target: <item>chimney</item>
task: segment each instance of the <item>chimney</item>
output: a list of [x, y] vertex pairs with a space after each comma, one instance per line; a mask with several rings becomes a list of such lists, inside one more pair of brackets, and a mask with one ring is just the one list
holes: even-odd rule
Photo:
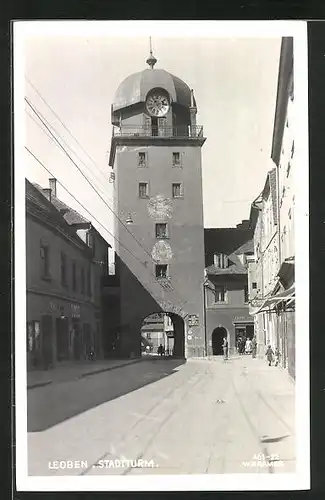
[[57, 182], [55, 178], [50, 178], [49, 181], [49, 187], [51, 191], [51, 194], [56, 197], [57, 196], [56, 187], [56, 182]]
[[44, 188], [43, 191], [43, 193], [47, 199], [51, 202], [51, 189], [47, 188]]

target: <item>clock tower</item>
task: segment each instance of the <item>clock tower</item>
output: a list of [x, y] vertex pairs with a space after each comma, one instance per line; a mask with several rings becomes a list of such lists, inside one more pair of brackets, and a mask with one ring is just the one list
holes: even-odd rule
[[203, 356], [206, 351], [203, 284], [205, 267], [201, 157], [201, 148], [204, 143], [203, 128], [196, 123], [197, 107], [193, 91], [179, 78], [162, 69], [155, 69], [157, 61], [151, 52], [147, 62], [149, 68], [129, 76], [118, 87], [111, 109], [111, 119], [113, 127], [109, 163], [112, 168], [114, 186], [116, 254], [116, 272], [120, 287], [119, 324], [117, 340], [118, 349], [121, 355], [140, 354], [141, 323], [150, 314], [162, 312], [170, 315], [174, 328], [174, 356]]

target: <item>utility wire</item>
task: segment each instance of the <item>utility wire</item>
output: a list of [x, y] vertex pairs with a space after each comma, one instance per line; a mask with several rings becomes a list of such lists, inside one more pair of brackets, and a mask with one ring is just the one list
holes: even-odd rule
[[50, 133], [55, 141], [70, 160], [75, 166], [90, 186], [96, 193], [104, 203], [110, 211], [114, 214], [117, 219], [127, 231], [134, 239], [150, 258], [154, 263], [156, 263], [147, 249], [138, 240], [124, 223], [114, 211], [108, 204], [102, 196], [96, 189], [88, 178], [73, 159], [54, 135], [51, 130], [48, 126], [42, 119], [42, 118], [38, 112], [35, 108], [29, 101], [27, 97], [25, 97], [25, 100], [28, 105], [38, 117], [43, 124]]
[[[50, 127], [54, 129], [51, 125], [46, 123], [47, 120], [42, 118], [41, 114], [29, 101], [27, 97], [25, 97], [25, 100], [28, 105], [33, 111], [48, 131], [55, 142], [60, 148], [68, 157], [76, 167], [91, 187], [114, 215], [149, 257], [151, 261], [155, 264], [158, 262], [152, 258], [152, 257], [148, 250], [143, 245], [133, 234], [129, 229], [118, 216], [114, 211], [107, 203], [80, 168], [67, 152], [62, 145], [57, 139], [51, 130]], [[43, 98], [42, 99], [48, 106], [54, 114], [64, 126], [64, 127], [76, 141], [79, 144], [67, 127], [65, 126], [60, 118], [54, 111], [46, 102]], [[181, 295], [175, 288], [170, 285], [171, 290], [177, 293], [184, 305], [189, 302], [182, 299]], [[90, 159], [94, 162], [88, 154], [89, 153], [85, 152]], [[37, 91], [35, 87], [33, 87], [41, 97], [41, 94]], [[160, 286], [165, 289], [165, 288], [160, 282]], [[85, 151], [82, 147], [80, 148]], [[142, 261], [140, 262], [145, 265]]]
[[[58, 184], [84, 209], [109, 235], [118, 243], [135, 259], [139, 262], [146, 267], [146, 263], [144, 262], [135, 255], [134, 255], [132, 251], [127, 248], [124, 244], [120, 242], [118, 238], [111, 233], [88, 209], [71, 193], [61, 181], [57, 179]], [[54, 175], [34, 153], [26, 146], [24, 147], [30, 155], [52, 176], [50, 177], [54, 177]], [[158, 282], [162, 289], [167, 290], [159, 281]], [[149, 271], [150, 275], [155, 279], [156, 279], [155, 275]], [[183, 305], [187, 303], [187, 301], [183, 301]]]
[[[61, 181], [57, 179], [58, 184], [83, 208], [104, 230], [108, 232], [113, 239], [114, 239], [124, 248], [137, 260], [142, 264], [145, 265], [143, 261], [136, 256], [124, 245], [93, 215], [75, 196], [71, 193]], [[25, 148], [30, 155], [52, 176], [50, 177], [54, 177], [54, 175], [34, 153], [26, 146], [25, 147]]]
[[[99, 168], [96, 163], [93, 159], [83, 147], [79, 141], [76, 138], [54, 110], [42, 95], [36, 87], [27, 76], [25, 73], [25, 77], [27, 81], [34, 90], [45, 104], [51, 111], [56, 117], [65, 129], [75, 141], [79, 146], [81, 149], [93, 164], [98, 168]], [[99, 169], [102, 174], [104, 175], [102, 171]]]
[[[91, 171], [88, 166], [78, 155], [71, 147], [62, 137], [41, 113], [38, 111], [42, 118], [52, 130], [58, 136], [62, 142], [70, 152], [74, 154], [77, 159], [89, 170], [97, 181], [101, 184], [101, 181]], [[35, 118], [31, 113], [29, 113], [27, 109], [25, 109], [26, 113], [40, 129], [43, 133], [53, 141], [53, 136], [46, 130], [42, 126]], [[110, 203], [114, 204], [112, 199], [108, 197], [101, 187], [97, 185], [96, 188], [102, 192], [103, 196], [105, 196]], [[59, 148], [58, 142], [53, 143]], [[109, 182], [109, 179], [105, 179], [106, 182]]]

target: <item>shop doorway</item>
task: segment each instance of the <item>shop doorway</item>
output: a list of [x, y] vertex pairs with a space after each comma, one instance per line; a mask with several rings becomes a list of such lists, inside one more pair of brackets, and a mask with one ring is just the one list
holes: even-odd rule
[[73, 329], [74, 333], [73, 342], [73, 356], [75, 360], [80, 360], [82, 356], [82, 333], [79, 320], [74, 320], [73, 323]]
[[52, 330], [53, 326], [52, 325], [52, 315], [43, 315], [41, 319], [41, 331], [42, 335], [41, 340], [42, 344], [42, 363], [44, 368], [48, 368], [52, 365], [53, 361], [52, 354], [53, 350]]
[[222, 348], [223, 343], [223, 339], [224, 337], [228, 338], [227, 334], [227, 330], [223, 327], [218, 327], [213, 330], [212, 335], [212, 351], [213, 355], [222, 355], [223, 353], [223, 346]]
[[68, 318], [64, 317], [65, 318], [56, 318], [56, 329], [57, 351], [57, 361], [61, 361], [69, 359], [69, 329]]

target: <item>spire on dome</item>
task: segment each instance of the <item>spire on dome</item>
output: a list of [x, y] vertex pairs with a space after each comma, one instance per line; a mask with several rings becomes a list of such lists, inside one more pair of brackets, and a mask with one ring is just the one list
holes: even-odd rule
[[197, 105], [196, 107], [196, 103], [194, 95], [194, 91], [195, 90], [191, 89], [191, 103], [190, 107], [194, 109], [196, 109]]
[[156, 64], [157, 60], [153, 55], [152, 46], [151, 37], [149, 37], [150, 49], [150, 55], [146, 62], [151, 68], [152, 69], [153, 69], [155, 64]]

